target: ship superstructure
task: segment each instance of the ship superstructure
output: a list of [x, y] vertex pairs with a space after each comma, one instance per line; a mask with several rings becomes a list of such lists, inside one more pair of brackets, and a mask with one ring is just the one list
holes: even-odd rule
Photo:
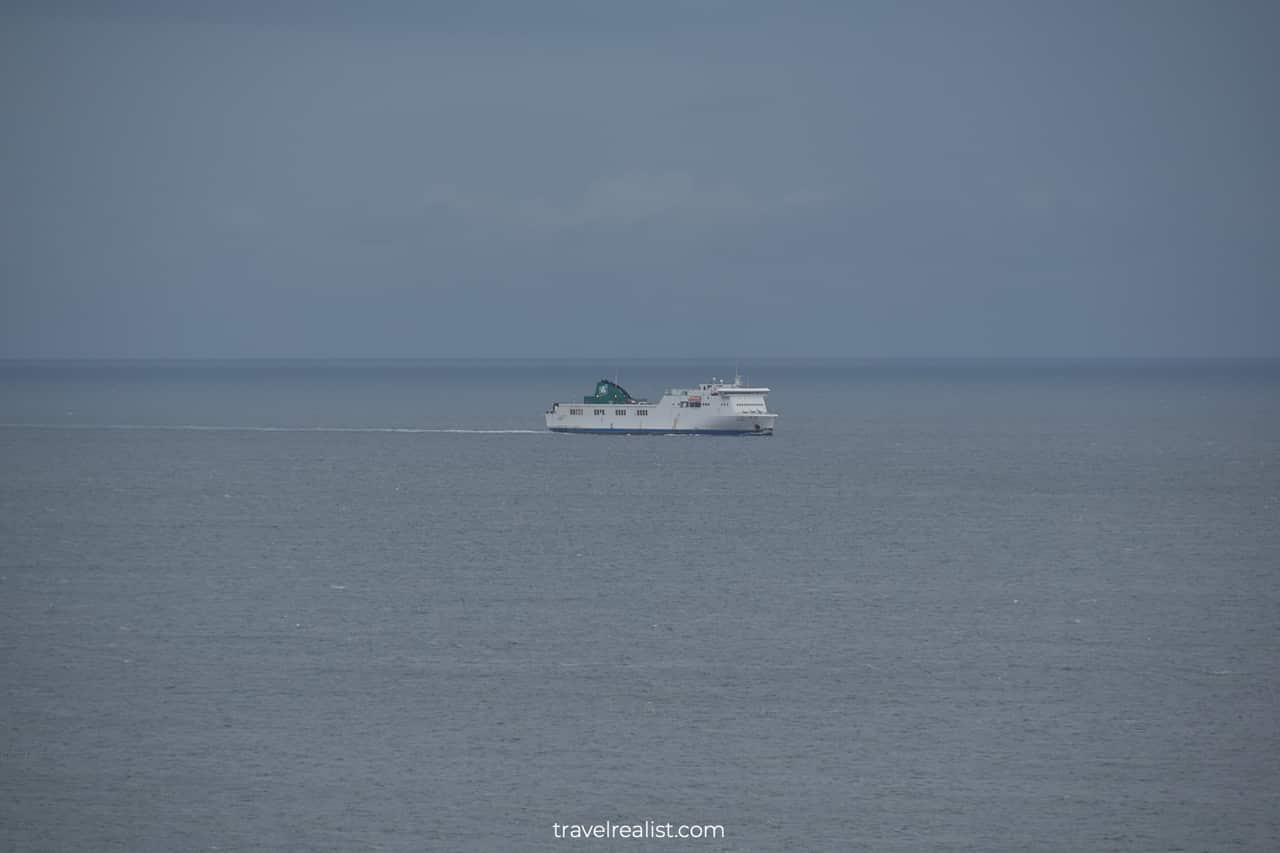
[[593, 394], [584, 396], [581, 402], [554, 402], [545, 414], [547, 428], [557, 432], [633, 434], [709, 434], [772, 435], [777, 414], [767, 411], [768, 388], [745, 386], [737, 375], [732, 382], [716, 379], [693, 388], [673, 388], [666, 390], [657, 403], [636, 399], [616, 382], [604, 379], [597, 383]]

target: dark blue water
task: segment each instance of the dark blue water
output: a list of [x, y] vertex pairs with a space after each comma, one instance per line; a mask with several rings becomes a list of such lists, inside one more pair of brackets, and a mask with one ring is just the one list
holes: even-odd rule
[[[541, 432], [545, 405], [584, 394], [604, 374], [641, 396], [733, 371], [718, 362], [0, 364], [0, 845], [0, 850], [464, 851], [590, 849], [839, 850], [1277, 850], [1280, 834], [1280, 363], [788, 362], [743, 365], [747, 381], [773, 386], [769, 405], [781, 414], [775, 438], [559, 436]], [[610, 821], [723, 824], [721, 841], [556, 841], [552, 824]]]

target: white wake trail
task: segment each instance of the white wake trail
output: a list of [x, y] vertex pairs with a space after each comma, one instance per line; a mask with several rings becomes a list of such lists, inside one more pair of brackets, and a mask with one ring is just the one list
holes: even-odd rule
[[2, 423], [0, 428], [9, 429], [60, 430], [128, 430], [153, 431], [256, 432], [315, 433], [384, 433], [439, 434], [514, 435], [551, 435], [547, 430], [518, 429], [450, 428], [372, 427], [333, 427], [325, 426], [305, 427], [183, 424], [175, 425], [153, 424], [98, 424]]

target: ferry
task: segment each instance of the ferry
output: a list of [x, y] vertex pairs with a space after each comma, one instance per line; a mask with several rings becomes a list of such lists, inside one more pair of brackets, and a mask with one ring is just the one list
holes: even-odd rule
[[553, 432], [613, 434], [680, 434], [773, 435], [777, 414], [767, 411], [766, 397], [770, 388], [745, 386], [739, 375], [731, 382], [713, 379], [694, 388], [667, 389], [656, 404], [635, 398], [616, 382], [601, 378], [593, 394], [584, 396], [581, 402], [555, 402], [545, 413], [547, 428]]

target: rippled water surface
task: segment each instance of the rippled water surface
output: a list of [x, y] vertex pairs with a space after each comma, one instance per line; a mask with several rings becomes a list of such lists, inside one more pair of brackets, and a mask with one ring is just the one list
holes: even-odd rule
[[[1269, 363], [780, 362], [743, 365], [747, 381], [772, 386], [779, 433], [773, 438], [563, 436], [541, 430], [546, 404], [583, 395], [604, 374], [642, 396], [732, 373], [733, 364], [540, 362], [0, 364], [0, 850], [463, 851], [593, 849], [820, 850], [1278, 850], [1280, 832], [1280, 365]], [[724, 825], [722, 841], [556, 841], [552, 824], [651, 821]]]

